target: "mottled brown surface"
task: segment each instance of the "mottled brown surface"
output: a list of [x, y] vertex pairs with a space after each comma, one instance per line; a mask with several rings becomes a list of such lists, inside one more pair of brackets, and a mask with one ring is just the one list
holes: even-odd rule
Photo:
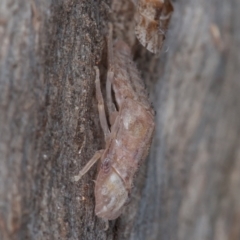
[[[239, 48], [240, 44], [240, 2], [236, 0], [211, 1], [203, 0], [174, 1], [174, 13], [160, 60], [144, 50], [135, 40], [133, 28], [133, 3], [129, 0], [122, 0], [121, 4], [115, 4], [115, 11], [111, 12], [103, 2], [97, 1], [56, 0], [52, 1], [20, 0], [2, 0], [0, 4], [0, 214], [0, 239], [76, 239], [93, 240], [97, 239], [176, 240], [196, 239], [233, 240], [240, 238], [240, 154], [239, 150], [240, 118], [240, 82], [239, 78], [240, 60]], [[94, 216], [94, 184], [91, 180], [95, 178], [96, 168], [92, 169], [78, 184], [68, 181], [92, 156], [96, 150], [104, 147], [103, 136], [100, 128], [95, 97], [94, 82], [95, 75], [93, 67], [102, 57], [106, 21], [109, 14], [115, 25], [115, 34], [133, 46], [134, 56], [145, 80], [157, 113], [156, 122], [157, 126], [149, 161], [140, 171], [128, 208], [121, 218], [111, 222], [108, 232], [103, 231], [104, 223]]]
[[93, 181], [95, 174], [94, 170], [84, 177], [84, 181], [77, 184], [70, 183], [70, 177], [78, 171], [101, 145], [102, 138], [96, 105], [94, 85], [95, 73], [93, 68], [100, 59], [102, 53], [104, 22], [107, 16], [105, 6], [96, 2], [82, 1], [57, 1], [3, 0], [0, 5], [1, 29], [0, 44], [1, 48], [0, 93], [1, 102], [0, 125], [1, 138], [0, 153], [1, 159], [0, 166], [1, 172], [0, 203], [0, 239], [80, 239], [106, 239], [106, 232], [102, 231], [104, 224], [94, 216], [94, 185]]

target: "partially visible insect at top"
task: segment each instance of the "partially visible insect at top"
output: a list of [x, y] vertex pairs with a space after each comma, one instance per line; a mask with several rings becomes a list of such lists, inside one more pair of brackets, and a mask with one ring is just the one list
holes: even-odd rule
[[[96, 92], [100, 122], [104, 133], [106, 145], [105, 149], [97, 151], [93, 157], [74, 179], [76, 182], [101, 158], [101, 164], [95, 184], [95, 203], [96, 201], [95, 211], [96, 215], [106, 220], [111, 220], [115, 219], [122, 213], [124, 206], [128, 200], [133, 183], [133, 178], [137, 171], [141, 161], [145, 159], [148, 153], [154, 130], [154, 112], [149, 101], [144, 85], [134, 64], [131, 55], [130, 48], [122, 41], [117, 41], [112, 46], [112, 26], [110, 26], [108, 41], [108, 56], [109, 66], [106, 85], [107, 105], [110, 118], [109, 122], [111, 126], [109, 130], [103, 99], [100, 86], [99, 71], [96, 67]], [[112, 91], [113, 91], [115, 100], [113, 100]]]
[[157, 53], [161, 50], [170, 19], [173, 11], [173, 7], [170, 0], [138, 0], [138, 7], [137, 5], [138, 11], [137, 24], [135, 29], [135, 33], [137, 38], [142, 45], [148, 49], [151, 53]]

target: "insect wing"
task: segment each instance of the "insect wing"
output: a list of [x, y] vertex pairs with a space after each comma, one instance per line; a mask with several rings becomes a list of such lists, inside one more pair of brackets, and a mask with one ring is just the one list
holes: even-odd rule
[[170, 0], [160, 1], [162, 0], [140, 0], [138, 7], [138, 15], [137, 24], [135, 30], [136, 37], [138, 38], [139, 42], [151, 52], [154, 53], [158, 53], [161, 49], [163, 42], [165, 38], [165, 34], [173, 11], [173, 7]]

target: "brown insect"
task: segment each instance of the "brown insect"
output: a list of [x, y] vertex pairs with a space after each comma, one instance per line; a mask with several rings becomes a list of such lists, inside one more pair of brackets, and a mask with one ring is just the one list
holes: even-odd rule
[[170, 0], [138, 0], [138, 15], [137, 24], [135, 30], [136, 37], [138, 38], [139, 42], [151, 52], [154, 53], [158, 53], [162, 47], [168, 25], [173, 11], [173, 7]]
[[[133, 179], [138, 169], [139, 165], [146, 157], [148, 153], [154, 129], [154, 112], [149, 102], [147, 93], [131, 56], [130, 48], [122, 41], [117, 41], [112, 46], [112, 28], [110, 25], [110, 31], [108, 39], [108, 52], [109, 66], [106, 86], [107, 104], [110, 120], [111, 129], [109, 129], [105, 112], [104, 102], [100, 86], [99, 71], [96, 66], [96, 92], [100, 121], [105, 137], [106, 145], [105, 149], [97, 151], [93, 157], [74, 179], [76, 182], [101, 158], [101, 166], [95, 184], [95, 199], [96, 203], [95, 210], [96, 215], [106, 220], [112, 220], [117, 218], [122, 212], [124, 206], [128, 199], [133, 183]], [[113, 101], [112, 90], [113, 90], [115, 102]]]

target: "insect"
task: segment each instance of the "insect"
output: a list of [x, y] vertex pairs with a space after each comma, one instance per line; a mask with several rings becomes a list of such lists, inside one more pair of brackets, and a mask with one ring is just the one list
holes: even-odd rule
[[[137, 171], [141, 161], [145, 159], [149, 149], [154, 130], [154, 112], [149, 101], [144, 85], [140, 77], [136, 67], [131, 57], [130, 49], [127, 44], [122, 41], [116, 41], [113, 47], [112, 42], [112, 27], [111, 24], [108, 39], [108, 70], [106, 86], [106, 91], [107, 105], [109, 116], [109, 121], [111, 128], [109, 129], [105, 111], [104, 103], [100, 85], [99, 69], [96, 66], [96, 92], [100, 122], [102, 128], [104, 133], [106, 145], [105, 149], [99, 150], [79, 173], [78, 175], [74, 177], [74, 181], [77, 181], [101, 158], [101, 164], [95, 184], [95, 212], [97, 216], [105, 220], [112, 220], [117, 218], [122, 213], [124, 206], [128, 200], [133, 183], [133, 178]], [[115, 94], [113, 99], [112, 91]]]
[[154, 53], [158, 53], [162, 47], [165, 36], [166, 31], [173, 11], [173, 7], [170, 0], [139, 0], [138, 5], [138, 15], [137, 24], [135, 29], [135, 33], [137, 38], [142, 45], [147, 48], [150, 52]]

